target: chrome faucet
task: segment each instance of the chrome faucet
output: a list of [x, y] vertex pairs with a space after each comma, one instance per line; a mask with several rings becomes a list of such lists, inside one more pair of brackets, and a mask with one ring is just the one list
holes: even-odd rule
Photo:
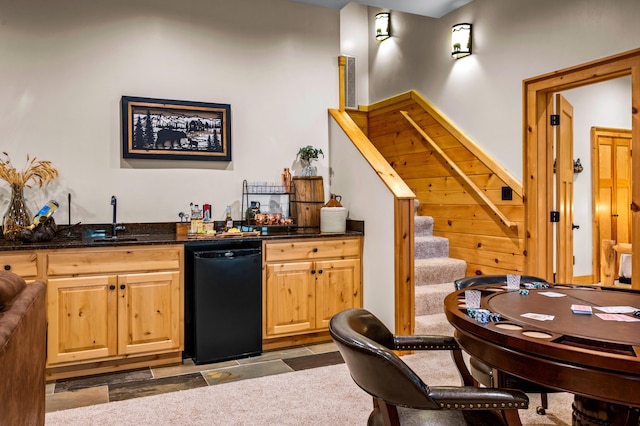
[[113, 207], [112, 233], [112, 237], [117, 237], [117, 232], [120, 231], [124, 231], [126, 226], [122, 225], [117, 225], [117, 201], [115, 196], [111, 196], [111, 204]]

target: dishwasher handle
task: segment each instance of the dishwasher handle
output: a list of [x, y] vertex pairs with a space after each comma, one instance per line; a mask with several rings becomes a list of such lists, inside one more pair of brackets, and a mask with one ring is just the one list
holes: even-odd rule
[[229, 259], [248, 256], [257, 255], [261, 254], [261, 248], [249, 248], [247, 249], [228, 249], [214, 250], [198, 251], [194, 252], [194, 257], [199, 258], [225, 258]]

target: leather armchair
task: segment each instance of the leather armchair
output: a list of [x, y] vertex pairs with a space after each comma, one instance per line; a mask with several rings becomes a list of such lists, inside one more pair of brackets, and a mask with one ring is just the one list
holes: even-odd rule
[[[492, 368], [478, 359], [471, 357], [470, 362], [471, 374], [476, 385], [481, 384], [487, 387], [512, 388], [532, 393], [540, 393], [541, 397], [541, 405], [536, 407], [537, 413], [541, 415], [545, 414], [548, 407], [548, 398], [547, 393], [556, 391], [551, 389], [543, 387], [539, 385]], [[507, 283], [507, 275], [480, 275], [462, 278], [454, 281], [455, 290], [459, 290], [483, 284]], [[545, 279], [534, 276], [524, 275], [519, 282], [524, 283], [536, 283], [534, 282], [547, 283]]]
[[342, 311], [330, 319], [329, 331], [347, 365], [352, 378], [358, 386], [373, 397], [374, 408], [368, 419], [368, 425], [399, 425], [403, 423], [418, 424], [458, 425], [473, 424], [500, 425], [522, 425], [517, 410], [528, 408], [528, 397], [520, 391], [468, 386], [429, 386], [406, 364], [392, 351], [450, 350], [464, 384], [470, 384], [471, 378], [462, 358], [461, 350], [452, 336], [394, 336], [379, 319], [366, 310], [355, 308]]
[[46, 328], [45, 283], [39, 282], [28, 284], [19, 276], [7, 271], [0, 271], [0, 425], [45, 425], [45, 372], [46, 350]]

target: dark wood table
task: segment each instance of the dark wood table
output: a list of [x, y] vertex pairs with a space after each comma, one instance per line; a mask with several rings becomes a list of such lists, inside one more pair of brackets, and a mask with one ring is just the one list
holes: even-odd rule
[[[456, 329], [456, 339], [465, 351], [494, 368], [542, 385], [576, 395], [574, 405], [574, 425], [638, 425], [638, 414], [640, 410], [640, 322], [605, 321], [594, 314], [599, 312], [595, 307], [614, 306], [629, 306], [640, 309], [640, 291], [577, 285], [552, 285], [547, 289], [529, 289], [527, 295], [507, 290], [503, 283], [469, 288], [482, 291], [481, 308], [500, 314], [500, 321], [483, 324], [468, 316], [465, 304], [465, 289], [449, 294], [444, 302], [447, 319]], [[593, 306], [593, 315], [575, 314], [571, 309], [572, 304]], [[522, 317], [526, 313], [554, 315], [553, 321], [543, 321]], [[549, 291], [561, 293], [566, 297], [547, 297], [541, 294]], [[624, 314], [635, 319], [633, 314]]]

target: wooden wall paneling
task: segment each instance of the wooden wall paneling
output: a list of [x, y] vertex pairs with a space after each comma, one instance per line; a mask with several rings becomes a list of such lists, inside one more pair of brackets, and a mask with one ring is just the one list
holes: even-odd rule
[[368, 136], [368, 112], [365, 111], [347, 110], [348, 114], [364, 134]]
[[508, 254], [497, 252], [493, 252], [486, 250], [480, 251], [473, 249], [465, 249], [457, 247], [450, 248], [450, 256], [454, 258], [465, 259], [469, 259], [478, 264], [486, 265], [507, 270], [522, 272], [523, 270], [523, 254]]
[[479, 252], [487, 250], [488, 251], [517, 255], [524, 255], [524, 243], [522, 239], [516, 238], [510, 238], [501, 236], [479, 235], [456, 233], [449, 233], [448, 236], [450, 246], [465, 249], [473, 249]]
[[514, 273], [518, 273], [522, 275], [527, 274], [523, 271], [515, 271], [508, 269], [501, 268], [490, 265], [474, 263], [473, 261], [468, 261], [467, 263], [466, 276], [483, 275], [502, 275]]
[[443, 221], [434, 222], [434, 234], [448, 237], [450, 233], [454, 232], [467, 234], [478, 235], [506, 236], [510, 238], [522, 238], [524, 233], [523, 229], [519, 231], [512, 228], [506, 228], [498, 222], [490, 220], [460, 220], [448, 219], [446, 223], [439, 223]]
[[[478, 195], [473, 193], [461, 177], [452, 174], [452, 168], [413, 128], [407, 129], [405, 123], [398, 119], [398, 109], [406, 111], [414, 122], [419, 123], [421, 129], [429, 137], [437, 141], [438, 148], [455, 161], [455, 165], [467, 175], [470, 182], [480, 188], [484, 197], [496, 205], [507, 207], [513, 212], [513, 206], [519, 206], [515, 224], [523, 228], [523, 217], [522, 200], [516, 193], [511, 201], [502, 201], [502, 186], [508, 185], [493, 172], [465, 146], [453, 136], [451, 132], [437, 120], [425, 111], [421, 105], [404, 100], [400, 102], [387, 102], [381, 110], [370, 105], [369, 129], [372, 141], [416, 195], [420, 202], [419, 210], [421, 214], [433, 216], [436, 224], [440, 223], [443, 228], [435, 227], [434, 234], [446, 237], [457, 235], [471, 235], [475, 232], [482, 232], [489, 236], [502, 236], [507, 241], [516, 240], [518, 244], [509, 251], [504, 251], [499, 244], [494, 252], [509, 256], [509, 265], [514, 270], [523, 269], [522, 238], [501, 223], [497, 215], [486, 208], [486, 202]], [[441, 206], [446, 206], [452, 215], [467, 213], [466, 220], [453, 220], [446, 213], [440, 218], [435, 210]], [[468, 221], [470, 208], [479, 208], [477, 216]], [[495, 254], [483, 257], [483, 261], [495, 262]], [[469, 249], [460, 253], [467, 256], [474, 251]], [[484, 247], [484, 251], [489, 251], [489, 247]]]
[[[488, 207], [481, 205], [469, 206], [471, 205], [450, 205], [443, 204], [439, 205], [431, 205], [427, 207], [422, 207], [426, 210], [423, 214], [437, 218], [451, 219], [484, 220], [493, 220], [493, 213]], [[524, 222], [524, 210], [521, 204], [510, 206], [504, 206], [503, 211], [516, 222]]]

